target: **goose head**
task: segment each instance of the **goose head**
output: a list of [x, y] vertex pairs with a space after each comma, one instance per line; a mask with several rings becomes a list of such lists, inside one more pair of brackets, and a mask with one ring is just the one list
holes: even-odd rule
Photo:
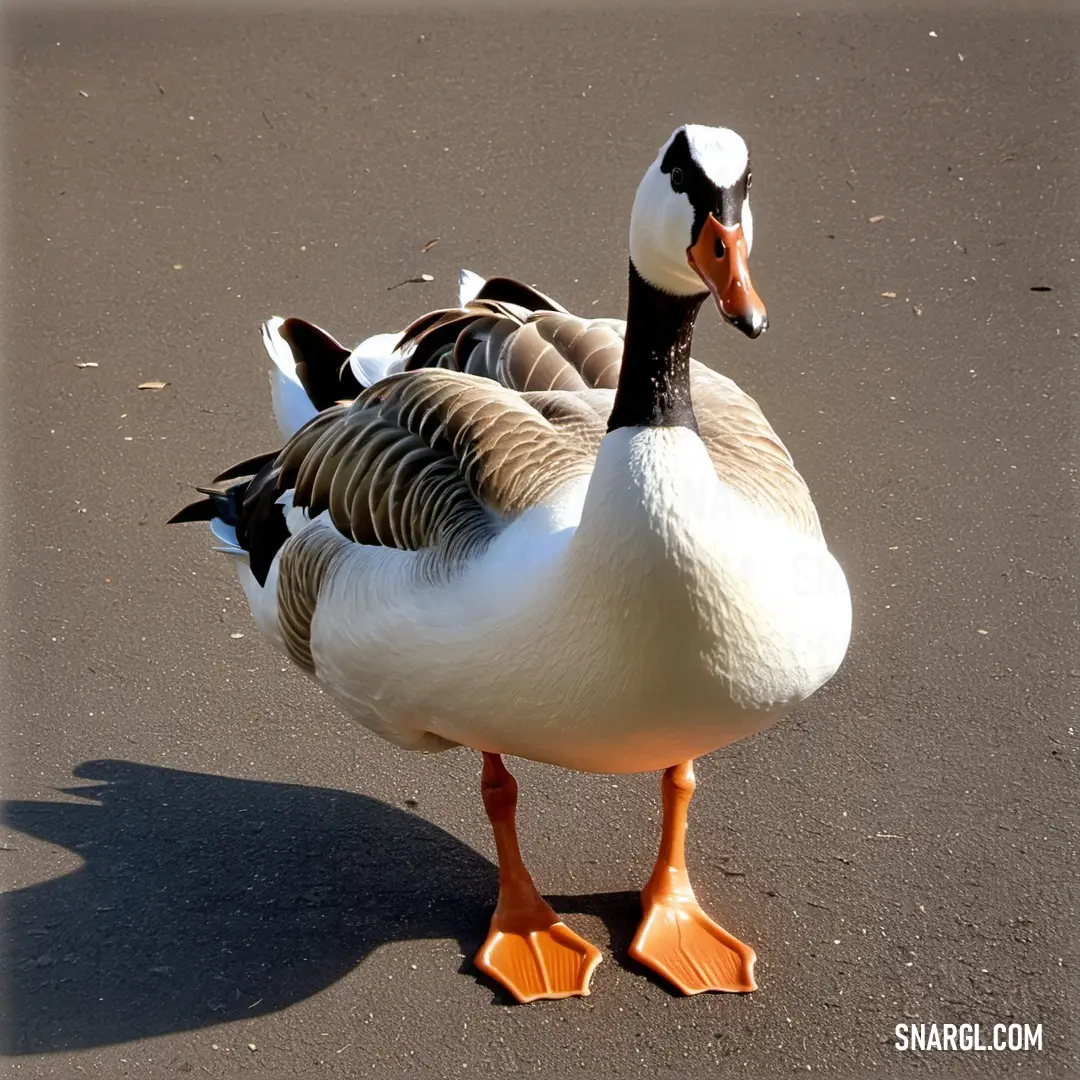
[[711, 293], [723, 318], [753, 339], [768, 327], [766, 311], [751, 282], [747, 261], [753, 238], [753, 221], [748, 197], [751, 177], [747, 145], [737, 133], [727, 128], [685, 125], [677, 129], [661, 149], [639, 184], [630, 219], [630, 257], [640, 276], [664, 293], [684, 297]]

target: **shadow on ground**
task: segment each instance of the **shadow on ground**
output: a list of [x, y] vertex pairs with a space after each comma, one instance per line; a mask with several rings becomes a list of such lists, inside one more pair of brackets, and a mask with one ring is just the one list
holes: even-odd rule
[[103, 1045], [275, 1011], [333, 984], [382, 943], [411, 938], [457, 938], [466, 954], [479, 945], [497, 885], [491, 862], [421, 817], [370, 798], [339, 790], [227, 778], [119, 761], [97, 761], [79, 766], [75, 775], [100, 784], [70, 789], [86, 803], [13, 802], [4, 809], [6, 825], [77, 852], [86, 863], [74, 873], [10, 894], [5, 900], [7, 996], [4, 1051], [21, 1054]]
[[[101, 1046], [273, 1012], [307, 998], [339, 979], [385, 942], [429, 938], [456, 939], [467, 958], [460, 967], [493, 988], [497, 1004], [511, 1003], [510, 997], [474, 970], [470, 959], [483, 940], [498, 887], [496, 869], [489, 861], [448, 833], [406, 810], [346, 791], [199, 774], [122, 761], [95, 761], [79, 766], [74, 775], [99, 784], [69, 788], [82, 802], [10, 802], [2, 810], [5, 825], [76, 852], [86, 861], [76, 872], [3, 896], [5, 1009], [1, 1052], [18, 1055]], [[549, 897], [560, 913], [595, 913], [609, 925], [615, 959], [623, 962], [639, 911], [635, 893]]]

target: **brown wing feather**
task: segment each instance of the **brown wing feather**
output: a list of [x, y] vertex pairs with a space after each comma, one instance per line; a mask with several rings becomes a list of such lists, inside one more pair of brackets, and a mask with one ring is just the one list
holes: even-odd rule
[[691, 391], [700, 435], [706, 446], [718, 475], [723, 482], [759, 505], [769, 508], [799, 530], [810, 535], [820, 535], [819, 519], [805, 481], [795, 468], [791, 456], [764, 416], [757, 403], [731, 380], [695, 361], [691, 363]]
[[617, 383], [622, 351], [622, 323], [608, 319], [587, 320], [571, 314], [536, 290], [509, 279], [494, 279], [466, 306], [428, 313], [406, 328], [397, 347], [414, 346], [405, 370], [439, 367], [479, 375], [516, 391], [613, 389]]
[[511, 278], [497, 276], [486, 280], [477, 293], [476, 299], [493, 300], [508, 302], [532, 311], [550, 310], [555, 311], [565, 311], [561, 304], [533, 287]]
[[611, 412], [615, 392], [606, 390], [587, 390], [578, 392], [550, 391], [530, 391], [522, 395], [526, 401], [567, 437], [578, 440], [592, 459], [596, 456], [601, 441], [607, 430], [607, 420]]
[[[625, 325], [617, 320], [575, 317], [536, 291], [507, 279], [497, 279], [466, 306], [427, 313], [406, 330], [398, 346], [414, 345], [406, 373], [386, 378], [362, 393], [347, 410], [328, 410], [296, 435], [279, 457], [281, 490], [295, 485], [295, 505], [307, 506], [312, 515], [328, 510], [335, 528], [357, 542], [410, 549], [438, 548], [455, 564], [491, 540], [504, 524], [570, 480], [588, 474], [606, 427], [621, 364]], [[759, 504], [770, 507], [804, 532], [819, 533], [817, 516], [804, 483], [785, 448], [753, 400], [728, 379], [694, 361], [691, 383], [699, 429], [720, 479]]]
[[[521, 391], [562, 390], [578, 390], [615, 387], [623, 345], [607, 325], [597, 324], [569, 314], [544, 312], [536, 315], [508, 339], [496, 358], [496, 366], [490, 377]], [[615, 380], [606, 379], [611, 359], [614, 359]]]
[[[571, 315], [543, 294], [509, 279], [491, 279], [469, 305], [425, 314], [405, 331], [397, 347], [414, 346], [405, 373], [379, 381], [348, 406], [327, 407], [294, 436], [275, 459], [266, 454], [226, 471], [221, 480], [255, 471], [255, 477], [180, 513], [175, 520], [223, 516], [236, 527], [239, 541], [251, 554], [252, 571], [262, 584], [280, 548], [279, 609], [284, 644], [297, 661], [311, 670], [310, 629], [321, 584], [347, 547], [343, 537], [365, 544], [428, 552], [420, 571], [437, 578], [452, 572], [489, 543], [506, 523], [574, 478], [588, 475], [607, 427], [622, 358], [625, 323], [609, 319], [588, 320]], [[691, 385], [699, 429], [720, 479], [808, 534], [821, 535], [817, 516], [805, 485], [785, 448], [753, 400], [729, 380], [694, 361]], [[327, 510], [334, 529], [309, 529], [290, 539], [279, 495], [292, 486], [295, 506], [307, 506], [312, 517]]]
[[278, 490], [294, 487], [294, 505], [307, 507], [312, 516], [328, 511], [335, 529], [356, 542], [414, 550], [437, 549], [447, 565], [456, 566], [485, 545], [508, 522], [574, 478], [588, 474], [603, 428], [603, 417], [586, 402], [561, 402], [535, 395], [523, 395], [468, 374], [428, 369], [388, 377], [360, 395], [350, 407], [317, 417], [288, 443], [278, 458]]

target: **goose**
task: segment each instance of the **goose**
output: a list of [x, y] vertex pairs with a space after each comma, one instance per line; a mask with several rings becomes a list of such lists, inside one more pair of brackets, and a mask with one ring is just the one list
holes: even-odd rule
[[464, 277], [458, 305], [425, 313], [399, 334], [377, 335], [350, 351], [325, 331], [300, 319], [271, 319], [262, 330], [273, 365], [273, 401], [285, 446], [227, 469], [172, 521], [209, 521], [218, 549], [233, 557], [255, 621], [263, 633], [370, 730], [403, 748], [429, 752], [463, 746], [482, 753], [481, 793], [498, 853], [499, 895], [476, 965], [521, 1002], [586, 994], [601, 952], [564, 923], [538, 892], [521, 856], [515, 822], [518, 790], [504, 754], [597, 774], [661, 771], [662, 822], [657, 861], [641, 893], [642, 915], [630, 955], [684, 993], [754, 991], [755, 952], [711, 920], [694, 897], [684, 851], [695, 758], [768, 727], [830, 679], [848, 649], [852, 607], [844, 574], [826, 545], [813, 501], [787, 450], [750, 395], [689, 355], [695, 319], [710, 294], [723, 320], [753, 340], [767, 328], [767, 315], [747, 269], [753, 236], [748, 145], [729, 128], [683, 124], [663, 144], [638, 186], [630, 218], [627, 320], [578, 317], [540, 291], [510, 278]]

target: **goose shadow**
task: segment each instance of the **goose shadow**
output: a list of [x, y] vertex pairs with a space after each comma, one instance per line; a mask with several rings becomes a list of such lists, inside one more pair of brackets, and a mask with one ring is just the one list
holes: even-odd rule
[[[94, 761], [77, 767], [74, 776], [98, 783], [65, 790], [79, 802], [13, 801], [3, 807], [2, 820], [8, 827], [75, 852], [85, 861], [75, 872], [8, 893], [3, 899], [5, 1012], [0, 1049], [11, 1056], [97, 1047], [269, 1013], [308, 998], [348, 973], [381, 944], [408, 939], [456, 939], [466, 959], [460, 967], [494, 991], [493, 1002], [508, 1005], [513, 999], [474, 969], [470, 959], [483, 941], [497, 891], [497, 871], [489, 860], [424, 818], [369, 797], [341, 790], [201, 774], [124, 761]], [[638, 911], [635, 893], [550, 897], [559, 912], [595, 913], [609, 926], [616, 962], [624, 961]]]

